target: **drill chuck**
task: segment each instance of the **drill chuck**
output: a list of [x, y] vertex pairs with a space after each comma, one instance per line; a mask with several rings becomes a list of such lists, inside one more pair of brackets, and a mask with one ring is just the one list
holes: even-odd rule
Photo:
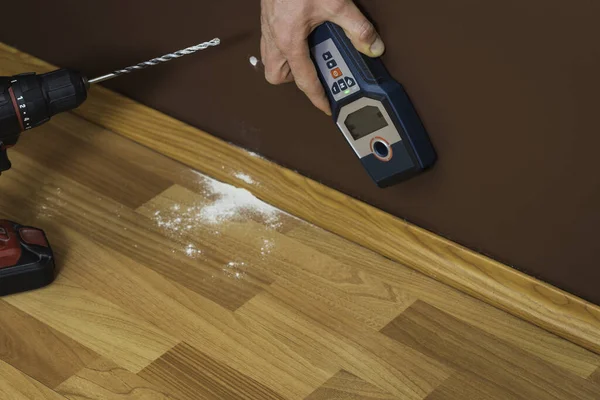
[[62, 69], [44, 74], [27, 73], [14, 76], [0, 78], [0, 172], [10, 169], [11, 165], [6, 154], [6, 149], [15, 145], [21, 132], [37, 127], [47, 122], [54, 116], [60, 113], [72, 110], [80, 106], [87, 98], [87, 92], [89, 84], [86, 78], [75, 70]]
[[[78, 72], [66, 69], [61, 69], [48, 73], [39, 75], [30, 73], [4, 78], [0, 82], [0, 140], [10, 136], [18, 135], [22, 132], [36, 127], [48, 121], [54, 115], [77, 108], [87, 99], [88, 81]], [[3, 141], [5, 145], [13, 144]]]

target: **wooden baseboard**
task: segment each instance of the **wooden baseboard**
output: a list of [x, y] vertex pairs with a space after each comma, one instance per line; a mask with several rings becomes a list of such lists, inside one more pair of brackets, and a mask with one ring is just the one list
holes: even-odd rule
[[[263, 200], [290, 213], [410, 267], [595, 352], [600, 354], [600, 307], [590, 303], [468, 249], [316, 182], [220, 140], [202, 131], [101, 87], [93, 87], [85, 104], [74, 112], [79, 116], [182, 162], [221, 181], [245, 188]], [[0, 72], [5, 75], [31, 71], [43, 72], [53, 69], [51, 65], [6, 46], [0, 45]], [[231, 169], [242, 169], [262, 183], [258, 186], [250, 185], [222, 169], [226, 165]]]

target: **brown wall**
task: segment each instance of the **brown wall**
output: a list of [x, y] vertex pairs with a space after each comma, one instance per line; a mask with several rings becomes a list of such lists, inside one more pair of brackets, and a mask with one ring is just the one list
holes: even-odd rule
[[[600, 147], [598, 116], [600, 86], [599, 3], [590, 1], [522, 0], [487, 1], [467, 0], [396, 1], [386, 0], [362, 1], [389, 45], [385, 60], [390, 71], [405, 85], [421, 115], [441, 158], [435, 168], [425, 175], [388, 190], [376, 189], [331, 121], [316, 111], [293, 86], [271, 87], [246, 61], [259, 51], [259, 0], [218, 1], [184, 0], [175, 1], [103, 0], [96, 9], [76, 0], [31, 0], [5, 5], [0, 40], [59, 65], [79, 68], [92, 76], [216, 36], [224, 40], [221, 48], [114, 81], [107, 86], [175, 117], [262, 154], [304, 174], [599, 304], [600, 252], [596, 234], [600, 221], [600, 177], [597, 160]], [[29, 17], [8, 17], [20, 13]]]

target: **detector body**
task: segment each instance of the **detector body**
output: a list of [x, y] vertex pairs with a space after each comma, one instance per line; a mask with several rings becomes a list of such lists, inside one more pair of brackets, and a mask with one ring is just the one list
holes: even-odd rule
[[403, 86], [390, 75], [380, 58], [370, 58], [357, 51], [341, 27], [327, 21], [315, 29], [309, 38], [311, 56], [331, 105], [333, 119], [371, 178], [380, 187], [384, 188], [413, 177], [434, 165], [437, 156], [426, 130]]

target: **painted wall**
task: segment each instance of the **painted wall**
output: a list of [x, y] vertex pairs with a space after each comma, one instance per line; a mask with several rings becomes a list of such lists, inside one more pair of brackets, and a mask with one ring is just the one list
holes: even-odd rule
[[[600, 86], [599, 3], [590, 1], [520, 0], [488, 1], [464, 0], [396, 1], [382, 0], [362, 1], [364, 7], [378, 24], [389, 48], [384, 60], [392, 73], [405, 85], [427, 127], [441, 159], [432, 172], [388, 190], [376, 189], [331, 121], [316, 111], [293, 86], [271, 87], [248, 62], [248, 57], [259, 52], [259, 0], [222, 1], [178, 0], [163, 2], [105, 0], [101, 2], [28, 0], [5, 5], [0, 40], [59, 65], [78, 68], [93, 76], [217, 36], [224, 41], [220, 48], [115, 81], [107, 86], [157, 109], [263, 155], [315, 179], [590, 300], [600, 304], [600, 247], [597, 233], [600, 222], [599, 124], [598, 113]], [[28, 22], [27, 30], [19, 29], [23, 20]], [[20, 13], [26, 17], [9, 18]]]

